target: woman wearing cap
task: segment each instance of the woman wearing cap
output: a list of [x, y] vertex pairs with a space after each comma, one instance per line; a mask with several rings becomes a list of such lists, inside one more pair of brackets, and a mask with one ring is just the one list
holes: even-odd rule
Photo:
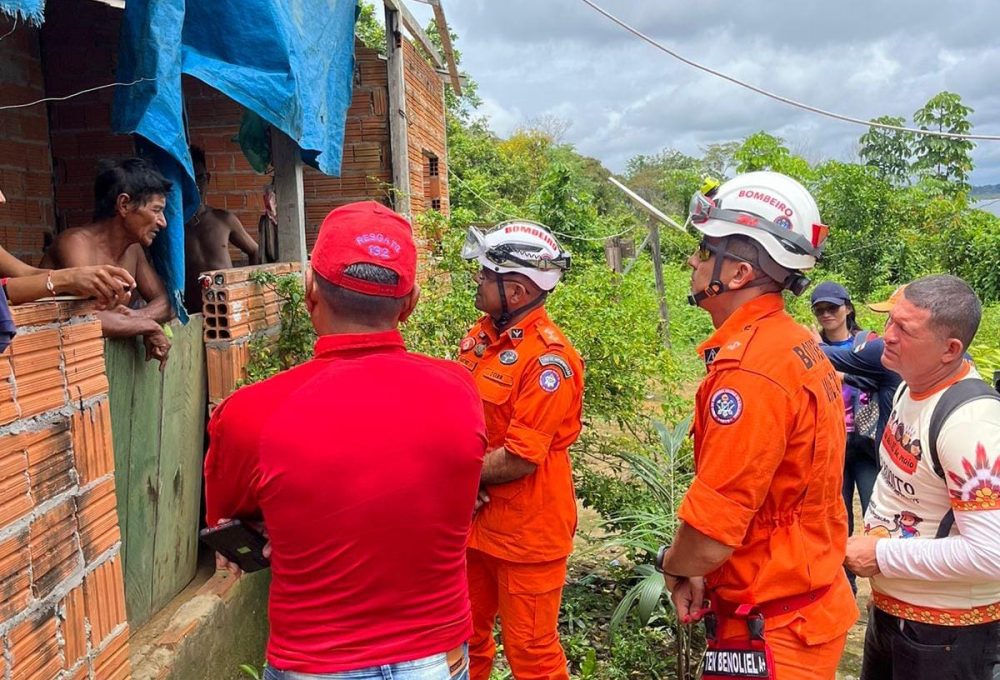
[[[843, 495], [847, 511], [849, 532], [853, 533], [854, 524], [853, 510], [854, 492], [857, 488], [863, 515], [867, 509], [878, 470], [877, 457], [877, 447], [872, 431], [865, 432], [858, 422], [858, 416], [862, 409], [868, 407], [871, 399], [870, 393], [845, 380], [842, 384], [842, 394], [845, 406], [845, 423], [847, 435], [843, 484]], [[819, 334], [823, 343], [832, 347], [851, 348], [857, 339], [864, 340], [868, 335], [856, 322], [855, 311], [848, 291], [840, 284], [827, 280], [813, 290], [811, 297], [812, 311], [821, 328]], [[855, 578], [853, 574], [848, 573], [852, 588], [856, 592]]]

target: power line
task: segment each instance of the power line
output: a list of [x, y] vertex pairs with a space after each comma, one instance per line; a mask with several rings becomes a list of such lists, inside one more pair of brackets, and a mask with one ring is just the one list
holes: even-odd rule
[[112, 87], [121, 86], [125, 87], [130, 86], [147, 81], [155, 81], [155, 78], [147, 78], [143, 77], [128, 83], [122, 83], [116, 82], [85, 89], [72, 94], [60, 97], [49, 97], [26, 103], [4, 106], [0, 106], [0, 111], [14, 109], [25, 108], [46, 102], [64, 101], [84, 94]]
[[951, 133], [947, 132], [905, 127], [870, 121], [818, 108], [763, 89], [689, 59], [665, 46], [604, 9], [591, 0], [580, 0], [585, 4], [637, 37], [674, 58], [690, 66], [772, 99], [806, 111], [838, 120], [865, 126], [911, 133], [920, 135], [942, 137], [952, 139], [992, 141], [1000, 141], [1000, 136]]

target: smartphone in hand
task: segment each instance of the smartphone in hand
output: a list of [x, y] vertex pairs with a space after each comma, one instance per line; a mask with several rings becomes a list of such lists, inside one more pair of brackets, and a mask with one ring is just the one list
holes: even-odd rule
[[243, 571], [249, 573], [270, 567], [270, 560], [263, 555], [263, 550], [268, 541], [266, 537], [258, 531], [237, 519], [219, 525], [201, 530], [200, 537], [203, 542], [231, 562], [237, 565]]

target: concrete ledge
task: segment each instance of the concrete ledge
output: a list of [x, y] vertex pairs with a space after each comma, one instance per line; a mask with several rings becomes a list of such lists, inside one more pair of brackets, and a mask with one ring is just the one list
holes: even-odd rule
[[227, 572], [218, 572], [206, 567], [199, 572], [199, 577], [167, 607], [132, 637], [131, 656], [134, 680], [248, 680], [239, 670], [240, 664], [250, 664], [258, 668], [262, 666], [268, 632], [267, 607], [270, 572], [265, 571], [235, 578]]

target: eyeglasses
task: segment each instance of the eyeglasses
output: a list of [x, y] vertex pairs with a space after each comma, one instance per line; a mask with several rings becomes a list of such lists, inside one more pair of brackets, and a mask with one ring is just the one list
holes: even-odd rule
[[710, 242], [706, 239], [702, 239], [696, 252], [697, 259], [703, 263], [709, 261], [713, 256], [717, 256], [747, 263], [756, 266], [756, 263], [751, 260], [735, 255]]
[[747, 227], [758, 228], [775, 237], [785, 249], [799, 254], [819, 256], [821, 248], [817, 248], [805, 237], [788, 229], [783, 228], [771, 221], [761, 217], [744, 212], [724, 209], [717, 207], [714, 201], [700, 192], [695, 192], [689, 203], [689, 221], [694, 224], [702, 224], [712, 219], [728, 222]]
[[840, 305], [824, 304], [820, 304], [813, 307], [812, 309], [814, 316], [818, 317], [829, 314], [832, 315], [837, 313], [841, 307]]

